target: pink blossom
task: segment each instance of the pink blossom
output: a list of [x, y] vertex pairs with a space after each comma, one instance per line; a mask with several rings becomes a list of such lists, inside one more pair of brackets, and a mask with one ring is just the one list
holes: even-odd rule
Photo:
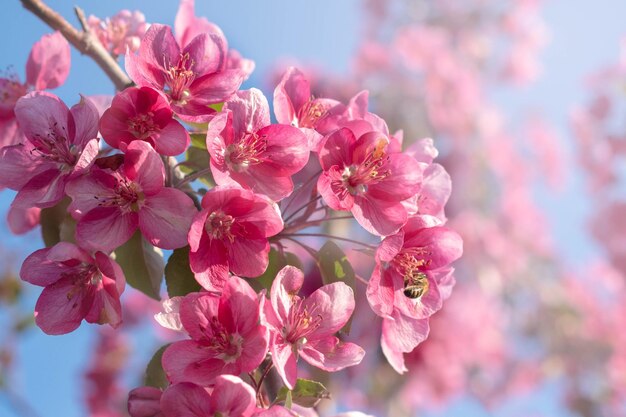
[[308, 363], [318, 368], [332, 372], [359, 364], [366, 352], [354, 343], [340, 341], [335, 335], [349, 320], [355, 307], [353, 290], [341, 281], [323, 286], [304, 299], [297, 295], [303, 284], [304, 278], [303, 272], [294, 267], [288, 266], [280, 270], [273, 283], [271, 290], [271, 303], [266, 305], [265, 311], [271, 337], [270, 346], [273, 364], [288, 388], [293, 389], [297, 378], [297, 359], [299, 355]]
[[17, 143], [21, 138], [21, 134], [16, 124], [14, 109], [18, 99], [33, 90], [54, 89], [63, 84], [69, 73], [70, 65], [70, 45], [59, 31], [45, 35], [33, 45], [26, 66], [26, 82], [22, 84], [16, 75], [10, 75], [0, 79], [0, 148]]
[[268, 256], [270, 248], [267, 238], [277, 234], [283, 229], [283, 223], [276, 205], [262, 196], [248, 190], [218, 186], [206, 193], [201, 202], [202, 210], [194, 217], [188, 237], [190, 248], [190, 266], [195, 275], [196, 280], [208, 291], [221, 291], [227, 281], [229, 270], [238, 276], [249, 277], [257, 277], [265, 271], [269, 261]]
[[88, 99], [82, 98], [80, 103], [70, 109], [57, 97], [47, 92], [33, 92], [19, 100], [15, 108], [16, 117], [27, 141], [16, 145], [5, 147], [0, 150], [0, 185], [19, 191], [12, 205], [27, 208], [34, 206], [43, 208], [54, 206], [63, 198], [66, 183], [88, 171], [98, 153], [97, 127], [98, 115], [96, 108]]
[[237, 376], [223, 375], [217, 377], [211, 390], [189, 383], [181, 383], [170, 386], [163, 394], [161, 398], [161, 407], [164, 417], [218, 417], [222, 416], [237, 417], [251, 417], [256, 409], [255, 391]]
[[294, 126], [298, 128], [306, 135], [308, 142], [308, 148], [313, 151], [318, 151], [323, 135], [316, 131], [316, 128], [328, 114], [329, 110], [342, 105], [335, 100], [322, 98], [316, 99], [312, 97], [309, 81], [301, 71], [293, 67], [289, 67], [285, 73], [274, 91], [274, 110], [278, 123]]
[[136, 54], [128, 52], [126, 56], [126, 70], [134, 82], [139, 86], [151, 87], [164, 93], [168, 98], [173, 111], [186, 121], [202, 122], [208, 120], [215, 111], [208, 106], [225, 101], [236, 92], [246, 76], [245, 70], [238, 68], [229, 68], [227, 60], [227, 44], [225, 38], [216, 33], [203, 33], [196, 36], [181, 49], [174, 37], [169, 26], [154, 24], [148, 29]]
[[133, 52], [139, 48], [141, 40], [149, 25], [145, 22], [145, 16], [139, 11], [122, 10], [110, 18], [106, 18], [104, 21], [97, 17], [92, 15], [88, 19], [88, 23], [91, 29], [96, 35], [101, 44], [113, 55], [121, 55], [125, 53], [127, 49]]
[[400, 309], [404, 315], [417, 319], [427, 318], [441, 308], [441, 303], [449, 294], [450, 288], [454, 283], [449, 265], [462, 255], [462, 240], [457, 233], [441, 225], [439, 220], [430, 216], [418, 216], [410, 219], [400, 232], [384, 239], [376, 253], [377, 262], [368, 285], [367, 296], [370, 304], [375, 313], [383, 317], [390, 317], [395, 308]]
[[[212, 34], [219, 38], [223, 39], [226, 46], [226, 39], [221, 29], [216, 25], [210, 22], [205, 17], [196, 17], [194, 10], [194, 0], [181, 0], [175, 21], [174, 29], [176, 41], [183, 47], [187, 46], [196, 36], [203, 34]], [[253, 71], [255, 67], [254, 61], [248, 59], [242, 58], [239, 52], [235, 50], [226, 48], [228, 50], [226, 67], [232, 69], [240, 69], [244, 75], [244, 81], [248, 78]]]
[[178, 121], [173, 118], [173, 113], [166, 99], [156, 91], [148, 87], [130, 87], [119, 93], [114, 97], [110, 108], [105, 111], [100, 122], [100, 131], [104, 139], [110, 146], [125, 151], [127, 146], [133, 141], [140, 140], [148, 142], [159, 154], [172, 156], [180, 154], [185, 151], [189, 144], [190, 140], [188, 132]]
[[220, 296], [207, 293], [193, 293], [186, 296], [180, 302], [179, 315], [183, 328], [192, 339], [173, 343], [164, 352], [162, 362], [165, 372], [172, 383], [191, 382], [204, 386], [211, 385], [216, 377], [223, 374], [237, 375], [253, 371], [261, 364], [268, 350], [269, 337], [267, 328], [260, 324], [260, 310], [262, 306], [256, 293], [245, 281], [237, 277], [231, 277]]
[[164, 168], [160, 156], [144, 141], [133, 141], [127, 148], [123, 164], [118, 170], [102, 169], [95, 166], [90, 173], [69, 183], [66, 190], [72, 201], [68, 209], [74, 218], [78, 220], [76, 231], [76, 239], [83, 246], [107, 251], [111, 251], [123, 244], [139, 229], [146, 239], [155, 246], [166, 249], [172, 249], [185, 246], [187, 241], [186, 237], [192, 218], [197, 212], [192, 200], [180, 190], [164, 186]]
[[52, 247], [39, 250], [30, 255], [23, 263], [20, 273], [22, 279], [33, 284], [45, 287], [35, 306], [35, 322], [46, 334], [65, 334], [77, 329], [84, 318], [88, 323], [109, 324], [116, 328], [121, 322], [121, 306], [119, 298], [124, 289], [125, 279], [122, 271], [118, 264], [102, 252], [97, 252], [92, 256], [86, 251], [71, 243], [62, 242]]
[[220, 185], [237, 185], [261, 194], [265, 194], [273, 200], [278, 201], [287, 196], [293, 191], [293, 182], [291, 176], [301, 170], [307, 163], [309, 156], [309, 149], [305, 135], [295, 127], [275, 124], [271, 124], [267, 100], [258, 89], [239, 92], [224, 105], [225, 112], [214, 117], [210, 122], [206, 140], [207, 147], [211, 155], [210, 164], [215, 181]]
[[385, 237], [396, 232], [406, 223], [408, 217], [406, 208], [402, 205], [402, 201], [413, 197], [419, 190], [421, 178], [421, 170], [416, 160], [407, 155], [388, 152], [389, 139], [383, 134], [372, 131], [361, 136], [357, 139], [351, 129], [343, 128], [328, 136], [320, 151], [319, 156], [323, 172], [318, 181], [318, 189], [327, 205], [336, 210], [351, 211], [355, 218], [368, 232]]

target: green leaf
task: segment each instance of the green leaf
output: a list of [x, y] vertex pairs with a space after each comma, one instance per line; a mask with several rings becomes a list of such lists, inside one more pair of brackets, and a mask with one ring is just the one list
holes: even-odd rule
[[[327, 241], [318, 252], [317, 259], [317, 264], [321, 274], [324, 285], [336, 282], [343, 282], [355, 291], [356, 281], [355, 273], [345, 254], [338, 245], [331, 241]], [[341, 331], [345, 333], [349, 333], [351, 328], [352, 316]]]
[[224, 104], [223, 102], [221, 103], [210, 104], [209, 107], [217, 111], [217, 112], [221, 112], [223, 108]]
[[169, 385], [165, 372], [162, 367], [162, 363], [161, 362], [163, 354], [166, 349], [170, 344], [166, 344], [157, 350], [149, 362], [147, 366], [144, 381], [144, 385], [164, 389]]
[[[185, 154], [185, 161], [179, 165], [180, 171], [187, 175], [190, 175], [203, 170], [208, 170], [209, 166], [210, 155], [206, 149], [201, 149], [193, 146], [188, 148]], [[214, 187], [215, 183], [209, 170], [203, 175], [197, 179], [210, 187]]]
[[115, 250], [115, 258], [117, 262], [122, 268], [128, 284], [152, 298], [160, 301], [160, 289], [164, 271], [164, 265], [163, 254], [161, 250], [153, 246], [145, 240], [138, 230], [127, 243]]
[[195, 279], [194, 275], [190, 268], [189, 261], [189, 255], [190, 247], [188, 246], [183, 248], [175, 249], [169, 258], [166, 266], [165, 267], [165, 280], [169, 297], [179, 296], [183, 296], [190, 293], [200, 291], [201, 287]]
[[253, 283], [257, 282], [260, 287], [254, 289], [259, 289], [263, 288], [270, 290], [274, 279], [279, 271], [284, 267], [288, 265], [294, 266], [300, 269], [304, 269], [302, 263], [298, 257], [294, 254], [289, 252], [281, 252], [273, 248], [271, 248], [269, 255], [269, 263], [265, 272], [260, 276], [252, 280]]
[[206, 141], [206, 134], [204, 133], [190, 133], [191, 142], [191, 146], [197, 148], [207, 150]]
[[330, 398], [330, 393], [322, 384], [316, 381], [301, 379], [297, 379], [294, 389], [290, 391], [287, 387], [282, 387], [279, 391], [276, 400], [284, 402], [286, 407], [290, 408], [291, 404], [288, 405], [288, 401], [304, 407], [314, 407], [318, 404], [320, 400]]
[[76, 222], [66, 210], [71, 200], [67, 196], [55, 206], [49, 208], [45, 208], [41, 210], [40, 220], [42, 237], [46, 247], [50, 247], [62, 241], [74, 242], [74, 234]]

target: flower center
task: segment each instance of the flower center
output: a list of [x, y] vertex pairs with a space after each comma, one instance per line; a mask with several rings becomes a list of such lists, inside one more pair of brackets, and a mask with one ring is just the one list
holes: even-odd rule
[[99, 206], [106, 207], [119, 207], [124, 214], [132, 212], [138, 212], [144, 204], [145, 196], [139, 185], [122, 177], [115, 178], [116, 184], [113, 189], [113, 195], [105, 197], [95, 196], [95, 197], [99, 202]]
[[316, 314], [317, 307], [314, 305], [310, 312], [307, 307], [304, 306], [303, 300], [296, 296], [294, 296], [294, 302], [289, 311], [288, 316], [284, 324], [283, 333], [284, 339], [291, 344], [295, 344], [301, 342], [305, 342], [307, 337], [318, 328], [319, 328], [323, 320], [322, 314]]
[[189, 87], [194, 80], [196, 75], [192, 69], [194, 62], [190, 58], [189, 53], [181, 54], [176, 65], [164, 65], [167, 69], [165, 76], [165, 93], [169, 95], [173, 102], [180, 105], [185, 105], [190, 96], [190, 92]]
[[[102, 277], [97, 267], [92, 264], [81, 263], [66, 273], [61, 274], [62, 279], [68, 277], [72, 279], [72, 287], [66, 295], [68, 301], [72, 300], [76, 294], [84, 291], [87, 286], [96, 285], [101, 281]], [[72, 306], [72, 308], [77, 307], [78, 303], [76, 301]]]
[[426, 274], [422, 270], [430, 264], [432, 260], [424, 259], [430, 254], [423, 248], [408, 248], [400, 253], [394, 260], [396, 269], [403, 277], [404, 291], [404, 295], [412, 299], [419, 299], [427, 293], [429, 288], [429, 282]]
[[311, 128], [315, 128], [319, 120], [323, 118], [327, 113], [327, 106], [314, 99], [311, 99], [300, 108], [297, 115], [297, 127]]
[[204, 346], [214, 352], [216, 357], [227, 363], [235, 362], [241, 355], [243, 342], [243, 338], [237, 334], [232, 334], [227, 331], [217, 317], [211, 317], [208, 323], [208, 328], [203, 328], [202, 330], [206, 337], [203, 343]]
[[35, 155], [45, 160], [65, 165], [68, 167], [74, 166], [77, 161], [79, 152], [76, 146], [69, 144], [68, 135], [65, 126], [59, 126], [58, 122], [53, 122], [49, 129], [48, 133], [44, 136], [36, 134], [29, 138], [34, 147], [31, 151], [31, 154]]
[[210, 238], [222, 240], [222, 239], [227, 238], [231, 243], [234, 241], [234, 237], [231, 232], [231, 228], [234, 222], [234, 218], [231, 216], [226, 214], [220, 210], [211, 213], [207, 218], [205, 225], [205, 230]]
[[20, 83], [19, 80], [15, 74], [9, 74], [7, 78], [0, 79], [0, 103], [9, 107], [12, 108], [14, 107], [17, 100], [28, 92], [28, 88], [27, 85]]
[[246, 133], [244, 137], [236, 143], [229, 145], [224, 152], [224, 157], [225, 161], [232, 170], [239, 172], [243, 171], [252, 165], [258, 164], [262, 161], [261, 157], [267, 148], [267, 140], [265, 135], [260, 136], [255, 133]]
[[386, 168], [387, 163], [389, 159], [384, 149], [388, 142], [386, 138], [380, 138], [373, 149], [367, 155], [365, 159], [362, 163], [345, 166], [340, 176], [333, 185], [337, 190], [342, 189], [353, 196], [366, 193], [369, 185], [378, 183], [390, 175], [390, 170]]
[[154, 121], [154, 112], [148, 112], [141, 114], [137, 115], [129, 119], [127, 123], [129, 131], [137, 138], [142, 140], [150, 136], [154, 133], [160, 130], [160, 128]]

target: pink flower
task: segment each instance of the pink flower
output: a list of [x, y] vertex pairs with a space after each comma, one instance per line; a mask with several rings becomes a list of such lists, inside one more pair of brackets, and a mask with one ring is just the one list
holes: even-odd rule
[[303, 284], [304, 278], [303, 272], [294, 267], [288, 266], [280, 270], [273, 283], [271, 290], [271, 304], [266, 304], [265, 313], [271, 336], [270, 347], [273, 363], [287, 387], [293, 389], [297, 379], [297, 357], [301, 356], [308, 363], [318, 368], [328, 371], [337, 371], [360, 363], [365, 353], [363, 349], [354, 343], [344, 343], [334, 336], [348, 321], [355, 307], [353, 291], [343, 281], [323, 286], [315, 291], [306, 299], [297, 295]]
[[116, 328], [121, 322], [121, 306], [119, 298], [124, 289], [125, 279], [122, 271], [118, 264], [102, 252], [96, 252], [94, 256], [72, 243], [62, 242], [52, 247], [39, 250], [30, 255], [23, 263], [20, 273], [22, 279], [33, 284], [45, 287], [35, 306], [35, 322], [46, 334], [64, 334], [77, 329], [84, 318], [89, 323], [108, 324]]
[[367, 294], [370, 305], [376, 314], [382, 317], [391, 317], [394, 309], [400, 309], [404, 315], [417, 319], [428, 318], [441, 308], [442, 302], [447, 297], [454, 282], [449, 265], [462, 255], [462, 241], [460, 236], [452, 230], [442, 226], [439, 220], [430, 216], [419, 216], [411, 218], [399, 233], [388, 237], [382, 242], [376, 253], [377, 262], [368, 285]]
[[407, 211], [401, 202], [412, 197], [420, 190], [421, 170], [416, 160], [402, 153], [388, 153], [389, 138], [379, 132], [368, 132], [357, 139], [350, 129], [342, 128], [329, 135], [319, 153], [320, 161], [323, 171], [317, 183], [319, 192], [328, 206], [335, 210], [351, 211], [355, 218], [368, 232], [385, 237], [396, 232], [407, 222]]
[[261, 194], [265, 194], [273, 200], [278, 201], [287, 196], [293, 191], [293, 182], [291, 176], [302, 169], [308, 161], [309, 151], [306, 138], [302, 132], [291, 126], [271, 124], [267, 100], [258, 89], [237, 92], [224, 106], [225, 112], [214, 117], [210, 122], [206, 140], [208, 149], [211, 155], [211, 170], [218, 185], [237, 185]]
[[250, 417], [256, 410], [255, 392], [251, 387], [238, 377], [229, 375], [223, 375], [216, 378], [215, 384], [211, 390], [189, 383], [181, 383], [170, 386], [163, 394], [161, 400], [161, 407], [164, 417], [218, 417], [222, 416], [235, 417]]
[[70, 70], [70, 45], [59, 31], [42, 36], [40, 40], [33, 45], [26, 66], [26, 82], [22, 84], [15, 74], [4, 78], [0, 78], [0, 148], [17, 143], [22, 138], [15, 122], [14, 109], [18, 99], [32, 90], [54, 89], [63, 84]]
[[228, 375], [217, 376], [213, 388], [205, 388], [192, 383], [184, 382], [169, 386], [164, 392], [152, 387], [142, 387], [134, 389], [130, 393], [128, 403], [128, 410], [131, 417], [219, 417], [223, 416], [234, 417], [251, 417], [256, 411], [255, 391], [239, 377]]
[[27, 141], [16, 145], [6, 147], [0, 150], [0, 185], [19, 191], [12, 205], [27, 208], [34, 206], [43, 208], [54, 206], [63, 198], [65, 185], [68, 181], [83, 174], [89, 169], [98, 153], [97, 127], [98, 115], [96, 108], [88, 99], [82, 98], [80, 103], [70, 109], [57, 97], [47, 92], [33, 92], [20, 99], [15, 108], [16, 117]]
[[77, 219], [76, 237], [79, 243], [86, 247], [108, 251], [112, 251], [128, 240], [138, 228], [147, 240], [155, 246], [166, 249], [172, 249], [185, 246], [187, 242], [186, 237], [193, 217], [197, 212], [192, 200], [180, 190], [164, 186], [164, 166], [159, 156], [145, 141], [133, 141], [127, 148], [123, 164], [118, 170], [102, 169], [95, 166], [90, 173], [69, 183], [66, 190], [72, 201], [68, 209], [73, 217]]
[[336, 100], [320, 98], [315, 100], [312, 96], [309, 81], [302, 72], [293, 67], [289, 67], [285, 73], [274, 91], [274, 110], [278, 123], [294, 126], [300, 129], [307, 137], [309, 150], [317, 152], [324, 136], [315, 130], [328, 114], [329, 110], [338, 106], [344, 107]]
[[229, 270], [238, 276], [249, 277], [257, 277], [265, 271], [268, 265], [269, 244], [268, 237], [278, 234], [283, 228], [283, 223], [276, 205], [263, 196], [255, 194], [251, 191], [237, 188], [216, 187], [205, 194], [201, 202], [202, 210], [194, 217], [188, 237], [190, 248], [190, 266], [197, 280], [206, 290], [220, 292], [227, 282]]
[[133, 52], [139, 48], [141, 40], [149, 25], [145, 22], [145, 16], [139, 11], [122, 10], [114, 16], [110, 18], [106, 18], [104, 21], [97, 17], [92, 15], [88, 19], [88, 23], [90, 27], [94, 32], [103, 46], [113, 55], [121, 55], [125, 53], [127, 49]]
[[139, 86], [151, 87], [162, 92], [167, 96], [174, 111], [185, 120], [199, 122], [207, 121], [215, 111], [209, 105], [225, 101], [237, 91], [246, 75], [242, 68], [227, 68], [227, 44], [225, 38], [216, 33], [200, 33], [181, 49], [175, 39], [169, 26], [153, 24], [146, 33], [137, 54], [126, 53], [126, 70], [134, 82]]
[[128, 144], [136, 140], [142, 140], [148, 142], [159, 154], [172, 156], [180, 154], [185, 151], [189, 144], [190, 140], [187, 130], [177, 121], [173, 117], [173, 113], [166, 99], [150, 87], [130, 87], [119, 93], [114, 97], [110, 108], [105, 111], [100, 122], [100, 131], [104, 139], [110, 146], [125, 151]]
[[[220, 28], [203, 17], [196, 17], [194, 11], [194, 0], [181, 0], [174, 24], [175, 37], [178, 44], [184, 47], [188, 45], [196, 36], [203, 34], [212, 34], [217, 37], [223, 39], [224, 45], [227, 45], [225, 36]], [[241, 57], [240, 53], [232, 49], [224, 48], [228, 50], [226, 68], [235, 69], [239, 69], [244, 73], [244, 82], [253, 71], [255, 67], [254, 61], [247, 59]]]
[[163, 367], [171, 383], [191, 382], [204, 386], [211, 385], [216, 377], [223, 374], [237, 375], [253, 371], [261, 364], [268, 350], [268, 329], [260, 323], [260, 310], [262, 306], [256, 293], [245, 281], [237, 277], [231, 277], [220, 296], [207, 293], [193, 293], [186, 296], [181, 300], [179, 313], [182, 326], [192, 339], [173, 343], [165, 350], [162, 361]]

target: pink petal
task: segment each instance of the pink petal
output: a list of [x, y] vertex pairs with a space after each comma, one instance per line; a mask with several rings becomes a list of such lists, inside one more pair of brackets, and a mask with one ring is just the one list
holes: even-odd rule
[[189, 256], [191, 269], [194, 273], [196, 281], [204, 288], [209, 291], [220, 292], [228, 278], [229, 267], [228, 263], [229, 261], [227, 249], [222, 241], [210, 239], [205, 233], [202, 237], [198, 246], [198, 251], [191, 251]]
[[67, 106], [56, 96], [47, 92], [37, 91], [28, 94], [17, 101], [15, 108], [15, 114], [19, 125], [25, 136], [32, 142], [38, 137], [47, 137], [52, 133], [60, 137], [64, 137], [70, 139], [74, 137], [75, 131], [74, 121]]
[[35, 306], [35, 322], [46, 334], [55, 335], [68, 333], [78, 328], [81, 322], [88, 312], [93, 302], [95, 289], [93, 285], [88, 285], [78, 290], [74, 284], [74, 277], [66, 277], [44, 288]]
[[29, 208], [35, 206], [42, 208], [51, 207], [60, 202], [64, 195], [64, 191], [67, 175], [62, 173], [57, 169], [54, 168], [40, 173], [31, 178], [18, 192], [13, 203], [17, 207]]
[[299, 351], [301, 357], [310, 364], [318, 368], [331, 372], [338, 371], [350, 366], [358, 365], [365, 355], [365, 351], [359, 346], [353, 343], [341, 342], [337, 337], [329, 337], [320, 340], [310, 341], [302, 345]]
[[50, 89], [56, 88], [63, 84], [69, 73], [70, 67], [70, 45], [61, 33], [57, 31], [52, 34], [44, 35], [39, 41], [34, 44], [27, 61], [26, 68], [26, 75], [27, 83], [32, 86], [37, 90]]
[[320, 325], [308, 338], [310, 340], [326, 337], [332, 335], [341, 329], [349, 320], [355, 308], [354, 294], [352, 289], [343, 282], [336, 282], [331, 284], [325, 285], [315, 291], [304, 301], [304, 305], [310, 312], [315, 311], [315, 314], [321, 315], [323, 319]]
[[164, 392], [161, 398], [161, 408], [164, 416], [181, 417], [204, 417], [213, 415], [210, 403], [210, 395], [206, 389], [191, 383], [179, 383], [171, 386]]
[[216, 378], [213, 392], [210, 401], [213, 415], [220, 414], [226, 416], [249, 416], [256, 408], [256, 404], [255, 391], [247, 384], [238, 377], [229, 375], [224, 375]]
[[370, 233], [381, 236], [387, 236], [396, 233], [407, 222], [407, 213], [405, 207], [399, 202], [393, 202], [382, 200], [369, 199], [367, 194], [362, 197], [358, 196], [352, 209], [352, 214], [362, 227], [364, 227]]
[[378, 315], [382, 317], [387, 317], [391, 315], [393, 311], [394, 297], [394, 286], [391, 278], [393, 272], [383, 270], [379, 263], [377, 264], [368, 283], [367, 292], [366, 292], [368, 301], [373, 311]]
[[272, 284], [270, 301], [274, 310], [282, 322], [286, 320], [293, 303], [293, 298], [300, 290], [304, 282], [304, 273], [299, 269], [292, 266], [286, 266], [278, 272]]
[[172, 383], [185, 382], [192, 382], [200, 385], [207, 386], [211, 384], [215, 378], [225, 372], [227, 364], [217, 356], [219, 352], [216, 353], [202, 344], [192, 340], [185, 340], [171, 344], [165, 351], [162, 358], [162, 364], [168, 378]]
[[11, 232], [17, 235], [26, 233], [39, 225], [41, 209], [36, 207], [28, 208], [13, 206], [12, 204], [7, 215], [7, 221]]
[[228, 249], [230, 270], [236, 275], [244, 277], [256, 277], [262, 274], [267, 268], [269, 261], [268, 255], [270, 248], [268, 241], [266, 239], [260, 240], [252, 240], [236, 238], [233, 242], [226, 245]]
[[139, 184], [146, 195], [152, 195], [157, 193], [163, 189], [165, 177], [165, 170], [161, 158], [148, 143], [141, 141], [133, 141], [127, 148], [124, 161], [124, 172], [129, 179]]
[[311, 99], [311, 95], [309, 82], [301, 71], [293, 67], [289, 67], [274, 91], [274, 110], [278, 123], [290, 125], [297, 119], [296, 115], [298, 110]]
[[192, 339], [197, 341], [206, 339], [207, 334], [204, 330], [210, 331], [211, 327], [209, 321], [214, 317], [218, 317], [220, 303], [220, 299], [217, 295], [203, 292], [189, 294], [183, 297], [180, 303], [179, 312], [181, 323]]
[[233, 117], [232, 121], [234, 133], [236, 137], [240, 137], [247, 132], [252, 133], [270, 125], [269, 103], [261, 91], [253, 87], [252, 89], [239, 91], [225, 103], [225, 107], [232, 111]]
[[117, 290], [115, 281], [107, 277], [102, 277], [102, 286], [95, 292], [95, 296], [91, 308], [84, 319], [89, 323], [108, 324], [116, 329], [122, 322], [122, 309], [120, 301], [120, 295]]
[[74, 120], [76, 131], [72, 143], [81, 148], [85, 147], [90, 140], [97, 138], [98, 131], [99, 117], [98, 109], [90, 99], [81, 95], [81, 99], [79, 103], [73, 106], [70, 111]]
[[34, 176], [46, 169], [46, 165], [37, 164], [35, 159], [31, 153], [32, 145], [18, 144], [0, 148], [0, 186], [9, 188], [15, 190], [19, 190]]
[[124, 215], [117, 207], [98, 207], [85, 214], [78, 222], [76, 230], [76, 237], [78, 242], [81, 246], [104, 251], [105, 252], [111, 252], [129, 240], [136, 230], [138, 226], [138, 214], [133, 212]]
[[328, 136], [325, 140], [319, 153], [320, 164], [325, 171], [335, 165], [341, 168], [352, 164], [352, 149], [356, 141], [356, 139], [352, 131], [346, 128], [341, 128]]
[[147, 387], [142, 387], [136, 388], [130, 391], [128, 401], [128, 411], [131, 417], [164, 417], [160, 412], [161, 411], [160, 400], [162, 395], [162, 391], [159, 388]]
[[173, 249], [186, 246], [188, 233], [191, 225], [191, 222], [197, 211], [193, 202], [186, 194], [179, 190], [172, 188], [163, 188], [156, 195], [146, 196], [145, 203], [141, 208], [139, 212], [139, 227], [142, 233], [151, 244], [160, 248], [167, 249]]
[[153, 137], [155, 144], [155, 149], [160, 155], [173, 156], [181, 154], [188, 148], [190, 141], [189, 133], [187, 131], [178, 121], [171, 119], [169, 123], [162, 129], [158, 133], [153, 135]]
[[281, 343], [275, 343], [270, 347], [272, 358], [272, 360], [277, 372], [281, 377], [286, 386], [290, 389], [294, 388], [297, 378], [297, 369], [296, 358], [291, 344]]

